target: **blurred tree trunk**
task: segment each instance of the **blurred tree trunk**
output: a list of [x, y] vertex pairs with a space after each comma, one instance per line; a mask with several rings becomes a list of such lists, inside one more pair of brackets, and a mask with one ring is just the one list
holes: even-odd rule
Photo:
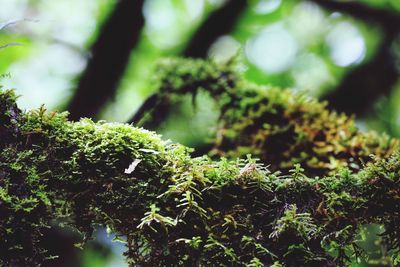
[[230, 33], [243, 12], [247, 5], [247, 0], [230, 0], [224, 5], [220, 8], [213, 12], [202, 24], [197, 30], [194, 34], [186, 48], [182, 54], [186, 57], [190, 57], [203, 58], [207, 56], [207, 52], [211, 45], [215, 42], [217, 38], [226, 34]]
[[144, 0], [119, 0], [114, 10], [101, 29], [98, 37], [91, 49], [91, 57], [88, 62], [86, 69], [81, 76], [75, 93], [67, 109], [70, 113], [70, 119], [77, 120], [82, 117], [95, 117], [101, 108], [111, 97], [115, 95], [119, 82], [126, 69], [129, 59], [129, 55], [138, 42], [144, 23], [144, 18], [142, 12]]

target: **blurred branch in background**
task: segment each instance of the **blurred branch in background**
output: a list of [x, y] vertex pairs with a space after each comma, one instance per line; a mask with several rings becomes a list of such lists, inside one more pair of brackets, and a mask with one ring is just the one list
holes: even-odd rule
[[399, 73], [396, 66], [396, 59], [392, 52], [392, 45], [398, 36], [400, 29], [400, 15], [393, 11], [383, 9], [373, 8], [357, 2], [346, 2], [319, 0], [311, 0], [314, 2], [327, 9], [344, 13], [366, 22], [378, 24], [382, 29], [383, 38], [374, 55], [369, 61], [359, 66], [348, 72], [338, 87], [333, 91], [324, 96], [324, 99], [328, 101], [331, 108], [348, 113], [353, 113], [359, 115], [365, 114], [371, 107], [378, 97], [389, 94], [398, 79]]
[[21, 44], [13, 42], [14, 43], [8, 43], [4, 45], [0, 45], [0, 49], [2, 49], [13, 46], [20, 46]]
[[18, 20], [12, 20], [4, 22], [0, 22], [0, 30], [1, 30], [17, 25], [18, 23], [25, 22], [37, 22], [37, 20], [27, 19], [22, 19]]
[[115, 94], [120, 80], [127, 66], [131, 51], [136, 45], [139, 39], [144, 23], [144, 19], [142, 11], [144, 0], [120, 0], [112, 13], [101, 29], [98, 37], [91, 49], [91, 57], [80, 79], [75, 93], [68, 107], [71, 119], [76, 120], [82, 117], [95, 117], [102, 106]]
[[[194, 33], [182, 54], [186, 57], [199, 58], [205, 58], [212, 44], [221, 36], [230, 33], [243, 12], [247, 6], [247, 0], [230, 0], [219, 8], [210, 14]], [[168, 97], [161, 97], [156, 93], [147, 98], [130, 120], [127, 122], [137, 124], [146, 114], [151, 117], [146, 120], [144, 124], [140, 126], [153, 130], [157, 128], [164, 120], [171, 108], [172, 103]]]
[[170, 108], [170, 102], [168, 98], [161, 96], [159, 92], [156, 92], [148, 97], [142, 104], [133, 116], [128, 122], [137, 125], [143, 118], [147, 116], [152, 116], [142, 124], [140, 126], [150, 130], [154, 130], [163, 120], [167, 115]]
[[[23, 19], [21, 20], [13, 20], [4, 22], [0, 22], [0, 31], [10, 27], [14, 26], [19, 23], [21, 22], [28, 21], [32, 21], [34, 20]], [[17, 42], [12, 42], [10, 43], [2, 44], [0, 45], [0, 49], [2, 49], [13, 46], [18, 46], [23, 45]]]
[[[60, 38], [59, 38], [47, 36], [46, 37], [50, 43], [56, 43], [64, 46], [79, 54], [83, 57], [88, 58], [88, 57], [87, 53], [85, 49], [79, 46], [67, 41]], [[24, 18], [26, 19], [12, 20], [4, 22], [0, 22], [0, 31], [8, 29], [18, 25], [19, 24], [23, 22], [32, 22], [36, 23], [40, 22], [40, 20], [28, 19]], [[20, 29], [19, 32], [22, 33], [30, 38], [35, 39], [39, 39], [39, 38], [43, 39], [43, 36], [38, 36], [30, 31], [25, 29], [23, 30]], [[1, 49], [13, 46], [21, 46], [24, 44], [17, 42], [13, 42], [2, 45], [0, 45], [0, 49]]]
[[209, 17], [205, 20], [194, 34], [186, 48], [182, 54], [186, 57], [190, 57], [203, 58], [207, 56], [207, 53], [212, 44], [216, 41], [217, 38], [221, 36], [231, 32], [234, 26], [240, 17], [247, 5], [247, 0], [230, 0], [220, 8], [215, 11], [209, 15]]

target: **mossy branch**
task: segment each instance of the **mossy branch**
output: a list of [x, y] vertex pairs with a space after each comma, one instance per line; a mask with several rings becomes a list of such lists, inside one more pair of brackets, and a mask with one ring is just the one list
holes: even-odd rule
[[134, 122], [141, 126], [155, 126], [150, 122], [155, 118], [166, 116], [164, 106], [169, 103], [181, 99], [183, 94], [191, 94], [194, 99], [199, 91], [205, 91], [215, 100], [220, 109], [220, 118], [212, 145], [213, 149], [209, 155], [224, 156], [230, 158], [243, 158], [249, 153], [258, 158], [265, 164], [269, 165], [271, 170], [278, 170], [286, 172], [296, 163], [301, 164], [308, 175], [316, 175], [323, 176], [342, 167], [347, 167], [355, 171], [360, 170], [364, 164], [371, 160], [370, 154], [380, 158], [387, 158], [400, 146], [398, 141], [384, 134], [379, 135], [374, 132], [362, 132], [357, 129], [354, 119], [344, 114], [328, 111], [326, 102], [319, 102], [301, 93], [265, 86], [257, 86], [244, 80], [236, 70], [233, 62], [226, 65], [219, 65], [214, 62], [205, 60], [167, 59], [160, 62], [155, 78], [157, 93], [151, 96], [140, 109]]
[[163, 140], [154, 133], [125, 124], [99, 122], [95, 123], [88, 119], [70, 123], [64, 114], [46, 112], [43, 108], [25, 114], [16, 109], [14, 92], [0, 92], [1, 141], [0, 168], [0, 266], [38, 266], [50, 257], [42, 248], [40, 241], [43, 229], [58, 223], [68, 224], [82, 232], [85, 240], [90, 238], [95, 225], [105, 226], [126, 240], [127, 250], [125, 254], [129, 266], [342, 266], [354, 254], [359, 255], [356, 237], [360, 226], [372, 223], [382, 224], [386, 230], [384, 237], [395, 259], [399, 250], [400, 218], [400, 155], [397, 151], [389, 158], [375, 161], [356, 173], [347, 168], [337, 170], [334, 174], [320, 178], [306, 176], [300, 165], [296, 165], [286, 173], [272, 172], [252, 158], [231, 161], [224, 159], [213, 161], [208, 157], [190, 158], [189, 148]]

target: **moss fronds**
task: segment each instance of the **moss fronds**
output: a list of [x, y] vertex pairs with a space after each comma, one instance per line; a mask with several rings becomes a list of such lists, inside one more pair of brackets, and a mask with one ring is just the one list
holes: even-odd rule
[[[363, 225], [373, 223], [382, 224], [386, 230], [384, 238], [394, 258], [398, 255], [400, 230], [399, 224], [400, 192], [400, 154], [396, 152], [386, 159], [376, 158], [363, 169], [355, 172], [348, 168], [343, 168], [321, 178], [310, 177], [299, 164], [282, 173], [272, 171], [251, 157], [241, 160], [212, 160], [207, 157], [191, 158], [189, 148], [163, 140], [155, 133], [123, 124], [99, 122], [95, 123], [87, 119], [75, 123], [67, 121], [66, 114], [49, 113], [42, 109], [27, 113], [20, 114], [16, 125], [12, 119], [4, 122], [3, 129], [17, 128], [20, 132], [10, 141], [0, 140], [3, 148], [0, 155], [0, 266], [38, 266], [51, 256], [41, 248], [40, 239], [44, 229], [58, 222], [66, 223], [82, 232], [84, 241], [91, 237], [94, 226], [102, 225], [126, 240], [126, 260], [132, 266], [341, 266], [346, 264], [350, 256], [359, 251], [356, 247], [358, 229]], [[7, 116], [8, 98], [3, 91], [0, 95], [1, 116]]]
[[253, 85], [242, 79], [241, 74], [236, 71], [233, 65], [219, 65], [213, 62], [202, 60], [178, 59], [169, 59], [159, 67], [158, 74], [160, 99], [178, 97], [184, 94], [191, 94], [195, 96], [198, 91], [203, 90], [207, 92], [218, 102], [221, 112], [220, 119], [214, 142], [214, 149], [210, 154], [231, 158], [244, 157], [249, 153], [260, 159], [273, 170], [288, 171], [294, 164], [299, 163], [309, 175], [327, 175], [343, 167], [347, 167], [354, 171], [359, 171], [365, 163], [371, 161], [370, 154], [383, 158], [390, 156], [399, 146], [398, 140], [394, 140], [386, 135], [379, 135], [373, 132], [360, 132], [356, 127], [353, 118], [326, 109], [327, 104], [308, 97], [303, 94], [277, 88]]

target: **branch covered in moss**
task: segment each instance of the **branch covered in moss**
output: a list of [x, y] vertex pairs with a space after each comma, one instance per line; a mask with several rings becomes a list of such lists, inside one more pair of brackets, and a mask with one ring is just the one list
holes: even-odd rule
[[181, 98], [185, 94], [192, 94], [194, 98], [200, 90], [208, 92], [220, 106], [220, 119], [213, 145], [214, 149], [210, 154], [231, 158], [244, 157], [249, 153], [258, 158], [272, 170], [286, 171], [297, 163], [301, 164], [308, 175], [325, 175], [344, 166], [356, 171], [360, 170], [364, 164], [371, 160], [370, 154], [380, 158], [386, 158], [398, 148], [398, 141], [384, 134], [380, 135], [373, 132], [362, 133], [357, 129], [353, 118], [336, 112], [328, 111], [326, 102], [319, 102], [300, 93], [295, 93], [289, 90], [254, 85], [242, 79], [235, 69], [234, 64], [219, 65], [211, 61], [180, 59], [169, 59], [160, 63], [156, 76], [158, 84], [158, 94], [151, 96], [159, 100], [150, 108], [141, 107], [139, 125], [147, 126], [153, 117], [159, 117], [161, 112], [158, 108], [163, 102]]
[[83, 232], [83, 241], [90, 239], [95, 225], [107, 227], [127, 242], [125, 255], [130, 266], [338, 266], [345, 264], [351, 255], [362, 253], [357, 247], [356, 236], [361, 225], [373, 223], [383, 224], [386, 230], [384, 237], [395, 258], [399, 248], [400, 154], [396, 152], [388, 159], [375, 161], [357, 173], [345, 168], [323, 178], [307, 177], [300, 165], [296, 165], [286, 174], [272, 172], [252, 158], [231, 161], [224, 159], [213, 161], [207, 157], [191, 158], [186, 147], [163, 140], [154, 133], [124, 124], [93, 122], [87, 119], [76, 122], [68, 122], [65, 114], [48, 113], [43, 109], [22, 113], [16, 110], [14, 92], [8, 91], [0, 93], [2, 132], [11, 138], [1, 139], [0, 174], [0, 266], [36, 266], [51, 258], [41, 247], [40, 241], [43, 230], [57, 223], [67, 224]]

